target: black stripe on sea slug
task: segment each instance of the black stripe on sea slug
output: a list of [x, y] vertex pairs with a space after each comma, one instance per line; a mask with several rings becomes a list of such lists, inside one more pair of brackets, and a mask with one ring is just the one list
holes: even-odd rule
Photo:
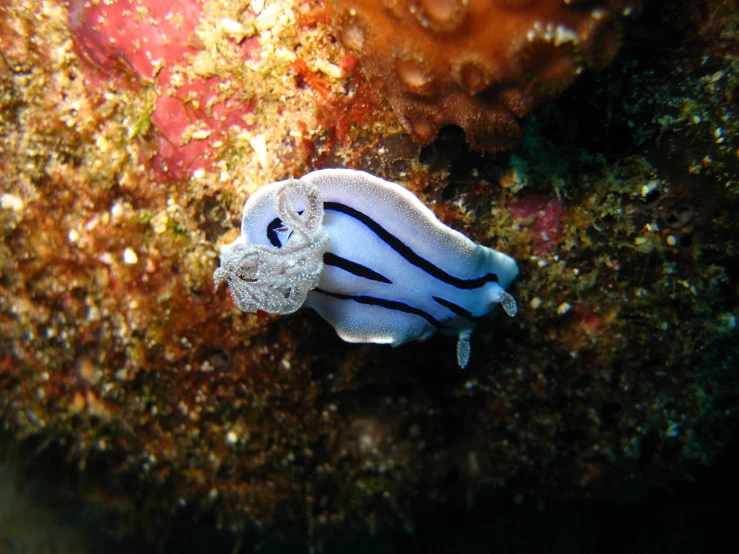
[[417, 254], [406, 244], [367, 215], [354, 208], [338, 202], [327, 201], [323, 203], [325, 209], [339, 212], [354, 218], [365, 225], [383, 241], [410, 263], [437, 279], [460, 289], [468, 290], [481, 287], [490, 282], [498, 282], [498, 276], [491, 272], [481, 277], [472, 279], [463, 279], [450, 275], [436, 265]]
[[334, 254], [330, 252], [326, 252], [323, 257], [323, 260], [325, 264], [341, 269], [359, 277], [383, 283], [392, 284], [391, 280], [379, 273], [367, 267], [360, 264]]
[[267, 229], [267, 237], [270, 243], [275, 247], [280, 248], [283, 246], [280, 241], [277, 235], [277, 230], [284, 227], [283, 221], [279, 218], [275, 218], [268, 224]]
[[471, 312], [452, 302], [445, 299], [439, 297], [433, 296], [433, 300], [442, 306], [448, 309], [456, 315], [460, 317], [468, 319], [473, 321], [480, 320], [481, 317], [473, 315]]
[[[287, 229], [280, 218], [276, 216], [268, 225], [266, 234], [269, 241], [272, 245], [278, 248], [282, 248], [284, 246], [281, 242], [277, 234], [277, 230], [285, 230]], [[297, 215], [302, 215], [304, 212], [304, 210], [299, 210]], [[290, 236], [293, 234], [291, 232]], [[288, 238], [289, 241], [289, 235]]]
[[424, 311], [404, 303], [396, 301], [362, 295], [348, 295], [326, 291], [316, 287], [312, 292], [316, 292], [341, 300], [350, 300], [361, 304], [378, 306], [392, 310], [419, 316], [424, 319], [432, 325], [438, 328], [443, 328], [442, 324], [435, 318], [431, 315]]

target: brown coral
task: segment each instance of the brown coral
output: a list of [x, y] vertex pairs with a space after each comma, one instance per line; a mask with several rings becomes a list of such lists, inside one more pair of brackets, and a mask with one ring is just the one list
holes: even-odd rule
[[616, 54], [620, 41], [622, 19], [637, 13], [641, 0], [606, 0], [585, 2], [576, 0], [374, 0], [335, 0], [335, 32], [341, 44], [361, 59], [363, 69], [371, 84], [388, 100], [407, 129], [423, 143], [433, 141], [442, 125], [454, 124], [463, 128], [472, 147], [479, 150], [495, 151], [508, 148], [522, 135], [517, 119], [529, 113], [538, 102], [564, 90], [584, 68], [603, 68]]

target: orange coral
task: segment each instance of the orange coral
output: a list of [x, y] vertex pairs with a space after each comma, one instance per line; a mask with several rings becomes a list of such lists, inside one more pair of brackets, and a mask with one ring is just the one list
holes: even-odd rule
[[455, 124], [465, 129], [468, 143], [475, 149], [493, 151], [509, 148], [522, 135], [518, 119], [529, 113], [538, 102], [565, 89], [585, 67], [601, 68], [611, 61], [619, 48], [622, 18], [638, 13], [642, 0], [334, 0], [334, 24], [336, 35], [345, 48], [360, 58], [363, 70], [371, 83], [388, 100], [403, 123], [416, 138], [425, 143], [432, 141], [442, 125]]

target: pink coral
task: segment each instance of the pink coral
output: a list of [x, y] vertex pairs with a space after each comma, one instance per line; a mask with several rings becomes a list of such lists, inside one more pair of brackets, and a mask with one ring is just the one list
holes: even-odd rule
[[530, 195], [518, 200], [513, 201], [509, 206], [510, 211], [514, 218], [521, 220], [524, 226], [528, 227], [532, 238], [532, 250], [536, 256], [545, 256], [560, 242], [562, 235], [562, 217], [564, 213], [564, 207], [560, 201], [555, 199], [551, 200], [541, 195]]
[[[137, 87], [147, 82], [154, 83], [157, 96], [151, 115], [159, 150], [153, 162], [161, 178], [182, 179], [199, 169], [210, 167], [215, 146], [223, 140], [226, 132], [233, 126], [248, 128], [242, 117], [253, 111], [253, 103], [244, 99], [225, 95], [223, 91], [225, 79], [205, 71], [195, 74], [183, 71], [200, 52], [201, 41], [195, 31], [202, 17], [201, 4], [196, 0], [173, 0], [169, 2], [158, 2], [154, 0], [122, 0], [100, 3], [81, 0], [71, 0], [69, 8], [69, 23], [77, 50], [87, 65], [88, 80], [92, 86], [109, 86], [112, 81], [116, 87], [122, 80], [116, 76], [127, 75], [130, 86]], [[241, 45], [244, 57], [248, 57], [257, 40], [247, 39]]]

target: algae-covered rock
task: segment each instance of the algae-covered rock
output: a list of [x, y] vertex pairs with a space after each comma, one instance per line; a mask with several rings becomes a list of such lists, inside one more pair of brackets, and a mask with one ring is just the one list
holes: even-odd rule
[[[545, 103], [524, 122], [524, 140], [511, 154], [483, 155], [469, 151], [460, 132], [445, 128], [437, 141], [423, 148], [405, 134], [386, 101], [370, 90], [354, 57], [340, 49], [332, 32], [329, 7], [318, 1], [176, 2], [180, 15], [145, 0], [98, 2], [0, 1], [0, 411], [13, 440], [63, 462], [58, 471], [82, 475], [77, 494], [108, 527], [164, 544], [192, 521], [226, 529], [238, 539], [280, 533], [317, 545], [339, 531], [412, 528], [446, 498], [466, 497], [470, 505], [505, 486], [517, 500], [539, 499], [551, 490], [619, 499], [624, 483], [656, 477], [677, 482], [715, 461], [727, 443], [737, 398], [736, 352], [739, 290], [739, 222], [737, 214], [736, 38], [717, 31], [710, 18], [696, 21], [689, 6], [651, 2], [623, 35], [623, 47], [607, 71], [579, 79], [557, 103]], [[317, 315], [304, 309], [288, 317], [241, 313], [213, 282], [220, 246], [234, 240], [245, 199], [265, 184], [332, 165], [367, 170], [412, 189], [444, 223], [516, 259], [522, 272], [511, 290], [521, 305], [516, 319], [497, 316], [479, 323], [471, 365], [462, 372], [451, 355], [453, 339], [438, 338], [401, 347], [346, 344]], [[727, 19], [724, 2], [708, 3], [708, 13]]]

